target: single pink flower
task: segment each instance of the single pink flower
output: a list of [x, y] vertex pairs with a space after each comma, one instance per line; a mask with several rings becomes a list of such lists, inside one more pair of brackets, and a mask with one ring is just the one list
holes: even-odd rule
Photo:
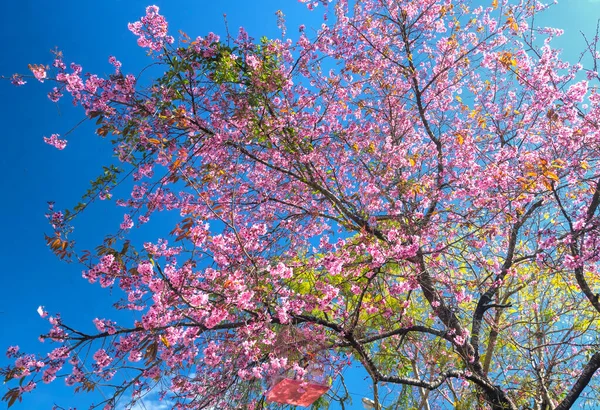
[[40, 317], [44, 318], [48, 315], [47, 311], [45, 311], [43, 306], [39, 306], [37, 309], [37, 313], [41, 316]]

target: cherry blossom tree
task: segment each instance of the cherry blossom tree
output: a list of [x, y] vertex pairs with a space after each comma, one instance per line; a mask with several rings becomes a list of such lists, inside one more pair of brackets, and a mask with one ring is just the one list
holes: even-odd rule
[[[565, 63], [551, 43], [561, 30], [536, 27], [534, 17], [547, 6], [535, 0], [492, 2], [486, 6], [451, 0], [377, 0], [304, 2], [326, 14], [321, 28], [312, 31], [303, 27], [297, 41], [251, 37], [242, 28], [236, 36], [172, 37], [158, 7], [148, 7], [144, 18], [128, 27], [151, 58], [155, 80], [143, 84], [111, 56], [114, 73], [107, 77], [86, 73], [76, 64], [67, 65], [58, 51], [51, 66], [31, 65], [32, 76], [50, 87], [49, 99], [71, 98], [97, 126], [97, 135], [111, 140], [118, 163], [109, 164], [75, 208], [61, 211], [50, 205], [48, 245], [59, 257], [86, 265], [83, 278], [122, 293], [119, 309], [135, 312], [139, 320], [127, 324], [97, 317], [95, 333], [82, 332], [40, 307], [40, 315], [49, 321], [50, 331], [43, 337], [57, 344], [49, 354], [38, 356], [9, 349], [14, 365], [2, 370], [9, 387], [3, 399], [10, 405], [40, 384], [62, 379], [77, 391], [111, 390], [110, 398], [94, 407], [110, 409], [129, 397], [134, 402], [152, 388], [177, 408], [265, 408], [270, 380], [283, 374], [302, 379], [318, 364], [332, 383], [350, 363], [360, 363], [371, 378], [374, 408], [567, 409], [577, 402], [600, 400], [595, 373], [600, 366], [598, 343], [599, 296], [600, 178], [596, 167], [600, 154], [597, 34], [584, 44], [586, 65]], [[123, 222], [92, 252], [76, 246], [75, 217], [98, 199], [122, 208]], [[162, 212], [179, 215], [176, 225], [159, 227], [160, 236], [138, 244], [130, 234]], [[314, 406], [347, 405], [348, 394], [331, 392]], [[59, 149], [68, 149], [67, 141], [55, 133], [44, 140]], [[12, 81], [21, 86], [28, 76], [14, 75]], [[127, 187], [128, 195], [119, 197], [117, 187]]]

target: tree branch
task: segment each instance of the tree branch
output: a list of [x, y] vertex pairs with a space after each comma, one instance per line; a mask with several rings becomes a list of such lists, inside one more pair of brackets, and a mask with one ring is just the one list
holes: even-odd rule
[[600, 368], [600, 353], [595, 353], [584, 368], [581, 374], [567, 395], [563, 400], [556, 408], [555, 410], [566, 410], [571, 408], [584, 389], [589, 383], [592, 377], [598, 368]]
[[535, 202], [529, 208], [513, 226], [510, 233], [507, 252], [501, 271], [496, 277], [494, 283], [480, 297], [473, 315], [473, 319], [471, 331], [471, 344], [475, 352], [475, 361], [479, 362], [479, 338], [483, 316], [488, 309], [496, 306], [491, 303], [494, 296], [498, 290], [497, 283], [505, 277], [514, 262], [514, 254], [520, 228], [531, 216], [537, 208], [541, 207], [543, 203], [543, 198]]

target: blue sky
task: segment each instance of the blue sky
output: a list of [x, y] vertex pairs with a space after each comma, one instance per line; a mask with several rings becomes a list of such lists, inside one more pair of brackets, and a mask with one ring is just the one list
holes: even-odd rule
[[[0, 190], [3, 199], [0, 203], [0, 259], [2, 263], [2, 297], [0, 301], [0, 365], [7, 364], [3, 353], [8, 346], [17, 344], [26, 352], [43, 352], [50, 348], [37, 342], [38, 335], [47, 331], [47, 323], [36, 314], [37, 307], [42, 304], [51, 312], [61, 312], [66, 322], [89, 330], [93, 317], [114, 317], [111, 306], [115, 298], [106, 290], [89, 284], [81, 278], [81, 267], [59, 262], [44, 245], [43, 234], [49, 229], [44, 216], [47, 201], [54, 200], [59, 208], [73, 206], [111, 155], [109, 143], [95, 136], [90, 126], [79, 127], [69, 137], [69, 145], [62, 153], [43, 143], [42, 137], [55, 133], [64, 134], [84, 117], [81, 111], [72, 109], [66, 97], [57, 106], [45, 98], [48, 87], [31, 80], [25, 87], [15, 88], [5, 81], [0, 83], [0, 95], [4, 99], [0, 115], [4, 156], [0, 156], [1, 179]], [[115, 55], [123, 64], [123, 71], [135, 73], [148, 62], [144, 51], [135, 45], [135, 37], [127, 30], [127, 23], [135, 21], [142, 15], [150, 0], [107, 0], [100, 2], [65, 0], [60, 1], [22, 0], [18, 2], [4, 2], [0, 22], [0, 30], [5, 40], [0, 61], [0, 74], [27, 73], [27, 64], [50, 64], [50, 50], [59, 47], [64, 53], [66, 61], [76, 61], [88, 72], [110, 73], [112, 68], [107, 62], [108, 56]], [[233, 34], [242, 24], [254, 38], [279, 36], [275, 13], [280, 8], [287, 16], [289, 36], [295, 37], [299, 25], [303, 23], [309, 28], [320, 23], [296, 0], [167, 0], [154, 2], [169, 21], [172, 35], [181, 29], [192, 37], [213, 31], [224, 35], [223, 13], [227, 14], [228, 25]], [[565, 50], [565, 57], [571, 61], [576, 60], [583, 45], [579, 30], [591, 35], [600, 16], [600, 0], [565, 0], [540, 19], [542, 25], [564, 28], [567, 34], [553, 44]], [[101, 211], [96, 206], [78, 220], [77, 239], [81, 245], [94, 246], [107, 233], [119, 226], [121, 214]], [[75, 398], [60, 383], [42, 386], [14, 409], [49, 409], [54, 402], [86, 408], [91, 399], [81, 395]], [[357, 373], [349, 385], [357, 409], [362, 393], [368, 396], [369, 388], [362, 384], [362, 373]], [[147, 410], [161, 408], [148, 401]]]

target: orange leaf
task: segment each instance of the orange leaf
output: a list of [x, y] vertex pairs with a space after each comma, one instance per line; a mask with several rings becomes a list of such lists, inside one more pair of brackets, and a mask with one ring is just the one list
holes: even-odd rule
[[554, 173], [550, 171], [547, 171], [545, 174], [546, 177], [557, 182], [561, 181], [560, 180], [558, 176]]
[[163, 335], [162, 336], [161, 334], [160, 339], [164, 345], [168, 348], [170, 347], [170, 344], [167, 338]]

